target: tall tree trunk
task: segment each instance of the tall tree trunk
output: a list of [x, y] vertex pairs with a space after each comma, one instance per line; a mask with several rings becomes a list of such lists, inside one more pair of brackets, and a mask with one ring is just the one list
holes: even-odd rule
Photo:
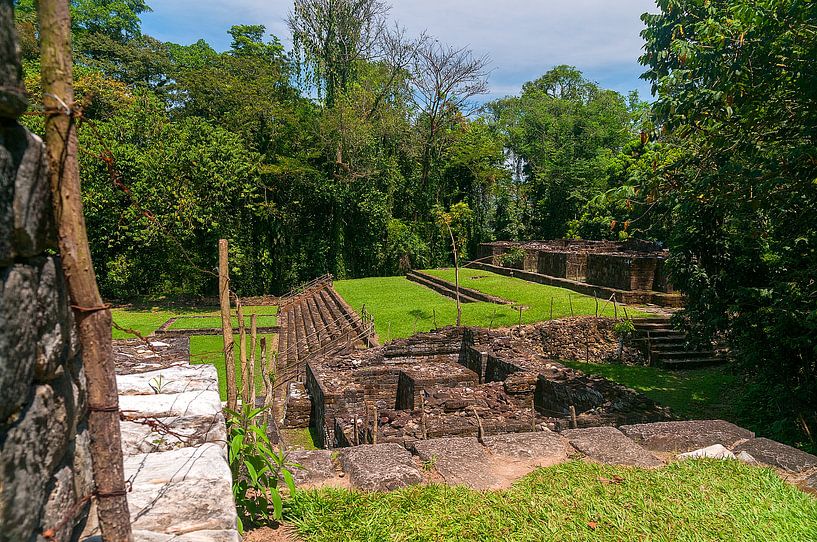
[[93, 467], [100, 529], [104, 542], [131, 541], [131, 529], [125, 484], [119, 420], [119, 407], [112, 348], [112, 323], [111, 312], [100, 296], [91, 259], [83, 212], [78, 164], [76, 122], [73, 114], [74, 96], [73, 92], [69, 1], [65, 0], [40, 0], [38, 7], [41, 44], [41, 68], [44, 102], [47, 114], [45, 126], [55, 218], [58, 228], [61, 259], [78, 328], [88, 386], [90, 449]]

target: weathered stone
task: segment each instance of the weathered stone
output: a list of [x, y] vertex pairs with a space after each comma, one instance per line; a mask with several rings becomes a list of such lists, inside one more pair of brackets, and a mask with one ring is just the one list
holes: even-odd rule
[[119, 399], [120, 409], [126, 416], [137, 413], [141, 417], [203, 416], [215, 416], [221, 412], [221, 400], [217, 391], [193, 391], [184, 393], [168, 394], [144, 395], [122, 395]]
[[340, 460], [354, 487], [367, 491], [389, 491], [421, 482], [423, 478], [421, 473], [414, 463], [411, 454], [399, 444], [387, 443], [383, 444], [358, 446], [341, 450]]
[[31, 403], [21, 412], [18, 421], [9, 428], [0, 447], [0, 525], [4, 526], [3, 534], [7, 536], [6, 540], [28, 540], [36, 525], [46, 498], [46, 487], [58, 462], [65, 455], [69, 434], [68, 422], [64, 402], [48, 384], [34, 387]]
[[80, 425], [73, 443], [73, 454], [69, 451], [69, 456], [73, 455], [73, 462], [72, 468], [74, 475], [75, 489], [75, 493], [81, 498], [91, 494], [94, 490], [93, 469], [90, 448], [90, 435], [86, 427]]
[[191, 479], [175, 482], [135, 484], [128, 496], [129, 509], [134, 530], [141, 530], [172, 534], [181, 534], [204, 530], [230, 530], [235, 529], [237, 519], [235, 505], [231, 497], [231, 478], [221, 479]]
[[802, 482], [802, 487], [808, 491], [817, 494], [817, 471], [816, 471]]
[[23, 79], [19, 59], [19, 49], [14, 27], [13, 4], [12, 0], [0, 0], [0, 118], [15, 118], [24, 112], [27, 106], [27, 101], [22, 83]]
[[14, 248], [17, 256], [30, 257], [40, 255], [48, 248], [56, 248], [56, 241], [52, 207], [50, 182], [47, 172], [45, 147], [41, 139], [20, 126], [16, 134], [8, 134], [9, 138], [5, 142], [15, 160], [16, 171], [13, 207], [14, 219]]
[[[57, 471], [48, 487], [48, 495], [40, 522], [40, 532], [50, 529], [54, 530], [53, 540], [60, 541], [68, 541], [74, 526], [74, 521], [63, 521], [64, 517], [77, 501], [77, 496], [75, 492], [74, 475], [70, 466], [65, 466]], [[78, 510], [77, 516], [81, 516], [82, 510]], [[37, 541], [46, 540], [40, 536]]]
[[0, 421], [5, 420], [23, 405], [31, 385], [35, 367], [38, 323], [36, 316], [37, 312], [36, 295], [37, 272], [33, 267], [19, 264], [0, 271], [0, 328], [0, 351], [4, 357], [0, 367]]
[[216, 443], [207, 443], [197, 447], [189, 447], [163, 452], [157, 452], [135, 455], [124, 458], [125, 478], [134, 476], [133, 481], [134, 486], [142, 484], [161, 484], [165, 483], [192, 480], [231, 480], [231, 476], [224, 446]]
[[6, 267], [12, 263], [15, 255], [13, 243], [14, 219], [13, 209], [15, 172], [14, 161], [10, 151], [6, 146], [6, 133], [17, 123], [6, 121], [0, 121], [0, 267]]
[[756, 461], [791, 472], [800, 473], [817, 466], [817, 456], [805, 452], [763, 437], [759, 437], [743, 442], [734, 448], [734, 452], [748, 452]]
[[680, 454], [677, 458], [682, 459], [697, 459], [701, 458], [718, 459], [734, 459], [737, 457], [729, 450], [720, 444], [716, 444], [711, 446], [697, 450]]
[[518, 459], [541, 461], [545, 464], [554, 464], [566, 460], [568, 449], [567, 442], [557, 433], [548, 430], [528, 433], [511, 433], [484, 437], [485, 444], [494, 454]]
[[[178, 535], [174, 534], [168, 534], [145, 530], [137, 529], [133, 531], [133, 542], [241, 542], [241, 537], [236, 530], [200, 530]], [[98, 535], [83, 538], [83, 542], [102, 542], [102, 537]]]
[[604, 463], [611, 464], [644, 467], [656, 467], [662, 465], [661, 461], [646, 450], [628, 438], [618, 430], [612, 427], [592, 427], [594, 428], [574, 429], [563, 431], [562, 436], [568, 438], [572, 446], [591, 459]]
[[294, 468], [290, 469], [297, 486], [319, 484], [336, 476], [335, 469], [331, 457], [333, 453], [328, 450], [295, 450], [287, 452], [287, 460], [292, 463], [298, 464], [302, 468]]
[[117, 375], [117, 387], [119, 395], [140, 395], [171, 394], [206, 390], [217, 391], [217, 371], [213, 365], [201, 364], [203, 365], [187, 365], [175, 366], [159, 370], [133, 374]]
[[728, 422], [721, 420], [698, 420], [691, 421], [661, 422], [621, 426], [620, 430], [626, 435], [649, 450], [672, 452], [686, 452], [717, 444], [730, 448], [740, 441], [754, 437], [754, 433]]
[[40, 338], [37, 344], [35, 375], [38, 380], [45, 381], [52, 379], [56, 376], [57, 371], [68, 358], [71, 348], [71, 330], [73, 323], [66, 288], [60, 266], [60, 260], [54, 257], [48, 257], [41, 269], [37, 295], [37, 319], [40, 325], [38, 334]]
[[435, 469], [449, 485], [462, 485], [481, 490], [494, 488], [499, 486], [501, 482], [493, 475], [491, 462], [484, 446], [475, 438], [462, 437], [460, 438], [440, 438], [414, 442], [414, 447], [419, 457], [431, 468]]
[[207, 442], [223, 444], [227, 441], [225, 421], [220, 413], [216, 416], [190, 416], [131, 421], [124, 420], [120, 424], [123, 454], [128, 455], [153, 452], [162, 452], [189, 446], [199, 446]]

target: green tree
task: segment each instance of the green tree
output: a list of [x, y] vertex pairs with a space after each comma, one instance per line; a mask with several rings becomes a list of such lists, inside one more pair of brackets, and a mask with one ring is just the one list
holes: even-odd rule
[[817, 287], [817, 182], [817, 72], [812, 69], [817, 48], [817, 4], [795, 0], [732, 0], [727, 2], [659, 0], [660, 14], [644, 14], [646, 47], [642, 60], [657, 98], [653, 108], [662, 141], [675, 155], [656, 172], [656, 190], [665, 202], [674, 283], [687, 293], [686, 321], [691, 329], [703, 337], [725, 335], [743, 369], [758, 385], [759, 393], [749, 395], [758, 416], [772, 435], [813, 449], [817, 415]]

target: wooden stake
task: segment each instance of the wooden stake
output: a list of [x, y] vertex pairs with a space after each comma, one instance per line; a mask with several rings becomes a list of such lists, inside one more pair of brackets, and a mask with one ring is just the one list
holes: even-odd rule
[[423, 440], [427, 439], [426, 419], [425, 404], [424, 396], [426, 392], [423, 390], [420, 395], [421, 420], [421, 436]]
[[598, 318], [599, 314], [599, 308], [598, 299], [596, 295], [596, 291], [594, 290], [595, 311], [595, 317]]
[[553, 296], [551, 296], [550, 305], [550, 320], [554, 319], [553, 318]]
[[227, 408], [233, 411], [237, 410], [237, 392], [233, 332], [231, 317], [231, 304], [229, 284], [228, 243], [227, 239], [220, 239], [219, 244], [219, 293], [225, 367], [225, 375], [227, 394]]
[[249, 386], [248, 384], [249, 376], [247, 356], [246, 333], [242, 304], [236, 296], [236, 305], [239, 334], [239, 350], [242, 381], [242, 403], [245, 405], [249, 403]]
[[251, 339], [250, 343], [251, 347], [250, 353], [249, 372], [250, 403], [254, 409], [256, 406], [256, 392], [255, 379], [256, 359], [257, 337], [257, 315], [253, 313], [250, 317], [251, 327]]
[[570, 405], [569, 407], [572, 425], [572, 426], [575, 430], [578, 426], [577, 425], [577, 417], [575, 407], [574, 405]]
[[473, 409], [478, 425], [478, 433], [477, 437], [479, 442], [485, 446], [484, 437], [484, 429], [477, 411], [476, 407], [474, 405]]
[[569, 294], [568, 297], [569, 297], [569, 301], [571, 317], [575, 316], [574, 315], [573, 307], [572, 302], [572, 294]]
[[448, 229], [452, 243], [452, 249], [454, 258], [455, 272], [455, 281], [456, 303], [457, 313], [456, 324], [457, 328], [461, 326], [461, 320], [462, 314], [459, 284], [459, 269], [457, 247], [453, 232], [447, 220], [446, 225]]
[[74, 98], [72, 65], [71, 22], [68, 0], [40, 0], [38, 8], [41, 48], [41, 73], [45, 111], [45, 133], [54, 216], [58, 231], [60, 254], [82, 349], [82, 359], [87, 379], [90, 446], [100, 531], [104, 541], [131, 541], [132, 535], [125, 484], [119, 418], [119, 406], [112, 349], [112, 319], [110, 309], [102, 300], [95, 277], [84, 218], [77, 154], [78, 143], [74, 113]]
[[617, 320], [617, 305], [615, 293], [612, 296], [613, 303], [614, 307], [614, 319]]
[[373, 403], [373, 421], [372, 444], [377, 444], [377, 439], [379, 428], [379, 416], [377, 407], [377, 403]]

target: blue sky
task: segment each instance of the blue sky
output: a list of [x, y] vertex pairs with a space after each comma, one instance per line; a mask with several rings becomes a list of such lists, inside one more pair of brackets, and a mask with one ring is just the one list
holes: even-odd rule
[[[523, 83], [536, 78], [556, 64], [576, 65], [591, 79], [603, 86], [624, 93], [637, 88], [643, 97], [649, 99], [649, 88], [638, 76], [644, 71], [637, 61], [643, 43], [639, 33], [643, 26], [639, 16], [646, 11], [657, 11], [653, 0], [393, 0], [390, 16], [413, 33], [427, 32], [440, 40], [458, 46], [468, 46], [478, 54], [488, 54], [491, 59], [490, 94], [487, 99], [518, 93]], [[161, 40], [187, 44], [203, 38], [220, 51], [229, 47], [228, 28], [235, 24], [265, 24], [269, 33], [277, 35], [287, 47], [291, 41], [284, 21], [292, 4], [290, 0], [147, 0], [154, 12], [143, 15], [143, 31]]]

